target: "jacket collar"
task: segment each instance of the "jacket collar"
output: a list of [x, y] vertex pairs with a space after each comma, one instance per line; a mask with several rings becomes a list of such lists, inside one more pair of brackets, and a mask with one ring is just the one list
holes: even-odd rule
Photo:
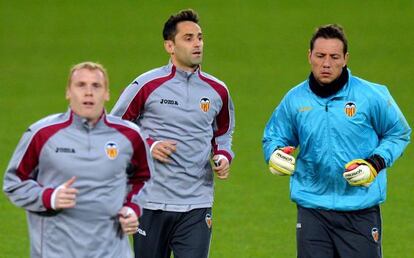
[[342, 72], [339, 77], [332, 82], [327, 85], [320, 85], [315, 78], [313, 74], [314, 73], [310, 73], [308, 81], [309, 81], [309, 85], [312, 92], [316, 95], [322, 98], [335, 97], [337, 97], [345, 86], [347, 85], [349, 78], [348, 70], [346, 66], [342, 69]]
[[167, 67], [171, 72], [175, 72], [175, 77], [180, 80], [185, 81], [189, 80], [192, 77], [197, 74], [201, 71], [201, 67], [199, 64], [195, 71], [191, 72], [184, 71], [178, 68], [172, 63], [171, 59], [170, 58], [168, 65], [167, 63]]
[[87, 119], [80, 116], [74, 113], [69, 106], [68, 112], [72, 120], [72, 124], [77, 128], [90, 131], [91, 130], [97, 129], [102, 127], [103, 125], [104, 127], [104, 120], [106, 117], [106, 110], [103, 110], [101, 115], [99, 119], [95, 125], [90, 124]]

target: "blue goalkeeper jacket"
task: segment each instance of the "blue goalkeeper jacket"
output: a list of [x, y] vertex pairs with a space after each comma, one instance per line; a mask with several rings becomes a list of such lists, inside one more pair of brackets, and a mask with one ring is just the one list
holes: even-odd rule
[[295, 171], [290, 180], [290, 198], [299, 205], [304, 207], [330, 210], [347, 211], [358, 210], [374, 206], [385, 201], [386, 197], [386, 169], [382, 170], [370, 187], [360, 187], [350, 186], [343, 177], [344, 168], [345, 164], [354, 159], [367, 158], [374, 154], [380, 155], [384, 160], [387, 167], [391, 166], [402, 154], [410, 139], [411, 130], [406, 120], [395, 102], [386, 87], [352, 76], [349, 70], [349, 79], [346, 85], [334, 95], [327, 98], [322, 98], [316, 95], [311, 91], [308, 80], [301, 83], [288, 92], [273, 113], [264, 130], [263, 147], [266, 163], [276, 148], [287, 146], [294, 146], [300, 149], [297, 157]]

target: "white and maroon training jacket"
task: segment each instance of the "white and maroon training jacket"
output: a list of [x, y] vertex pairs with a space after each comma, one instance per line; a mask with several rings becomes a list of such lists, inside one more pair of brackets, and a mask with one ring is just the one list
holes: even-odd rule
[[183, 207], [197, 208], [206, 207], [211, 207], [213, 202], [213, 174], [210, 162], [212, 155], [218, 154], [223, 155], [231, 162], [234, 156], [231, 149], [232, 135], [234, 128], [234, 107], [228, 90], [224, 83], [198, 69], [192, 73], [179, 70], [170, 61], [169, 65], [155, 69], [143, 74], [134, 80], [123, 92], [113, 109], [112, 114], [137, 123], [148, 137], [147, 141], [150, 145], [159, 140], [171, 139], [177, 142], [177, 151], [170, 156], [171, 163], [162, 163], [154, 160], [154, 172], [150, 180], [143, 190], [144, 208], [177, 211], [182, 211]]
[[[5, 174], [3, 189], [14, 204], [27, 210], [31, 247], [31, 257], [53, 258], [60, 257], [132, 257], [127, 236], [123, 234], [118, 221], [118, 212], [124, 205], [132, 208], [139, 217], [140, 209], [136, 201], [136, 196], [150, 176], [152, 165], [147, 144], [138, 127], [134, 124], [116, 117], [103, 114], [95, 127], [90, 127], [86, 121], [69, 110], [68, 112], [47, 117], [30, 126], [23, 136], [15, 151]], [[75, 175], [77, 180], [71, 186], [79, 190], [75, 207], [58, 211], [52, 210], [51, 197], [55, 189]]]

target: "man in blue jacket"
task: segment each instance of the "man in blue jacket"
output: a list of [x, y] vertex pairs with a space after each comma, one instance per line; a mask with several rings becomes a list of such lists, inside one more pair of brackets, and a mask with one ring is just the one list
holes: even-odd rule
[[[298, 212], [297, 225], [297, 247], [298, 257], [365, 257], [381, 257], [381, 218], [379, 204], [386, 200], [386, 168], [391, 166], [402, 153], [410, 140], [411, 129], [386, 87], [353, 76], [347, 66], [348, 57], [347, 40], [342, 28], [336, 24], [318, 27], [311, 40], [308, 58], [312, 69], [309, 78], [289, 91], [275, 110], [265, 128], [263, 140], [263, 151], [270, 170], [274, 174], [291, 176], [290, 184], [291, 198], [297, 205]], [[296, 162], [292, 154], [297, 146], [301, 147]]]

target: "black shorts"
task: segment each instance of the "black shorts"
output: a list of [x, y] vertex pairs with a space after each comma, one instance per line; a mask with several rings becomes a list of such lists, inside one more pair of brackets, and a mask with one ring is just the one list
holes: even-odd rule
[[381, 218], [380, 209], [378, 205], [370, 208], [357, 211], [349, 211], [345, 212], [337, 211], [331, 211], [316, 209], [311, 209], [298, 206], [298, 216], [296, 229], [298, 258], [378, 258], [382, 257], [381, 242], [382, 237]]
[[174, 258], [207, 258], [209, 253], [212, 224], [212, 217], [211, 208], [202, 208], [193, 210], [186, 212], [173, 212], [158, 210], [152, 210], [144, 209], [143, 214], [139, 219], [139, 224], [138, 232], [134, 235], [134, 249], [136, 258], [170, 258], [171, 252], [174, 254]]

